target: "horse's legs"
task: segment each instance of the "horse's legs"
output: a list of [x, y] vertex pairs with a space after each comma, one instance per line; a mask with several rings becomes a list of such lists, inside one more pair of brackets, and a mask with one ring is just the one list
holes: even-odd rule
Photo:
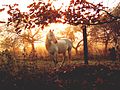
[[63, 64], [64, 64], [67, 57], [66, 54], [66, 52], [64, 52], [63, 55], [63, 60], [61, 66], [63, 66]]
[[53, 60], [54, 64], [55, 63], [54, 56], [53, 54], [50, 54], [50, 59]]
[[57, 59], [57, 53], [54, 53], [54, 60], [55, 66], [58, 62]]

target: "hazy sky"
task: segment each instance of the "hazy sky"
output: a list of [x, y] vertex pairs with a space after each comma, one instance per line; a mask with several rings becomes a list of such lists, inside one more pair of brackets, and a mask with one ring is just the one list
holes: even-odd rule
[[[14, 4], [14, 3], [18, 3], [19, 4], [19, 7], [22, 11], [27, 11], [27, 8], [26, 7], [28, 4], [32, 3], [33, 0], [0, 0], [0, 8], [2, 8], [3, 5], [5, 5], [5, 4]], [[120, 2], [120, 0], [87, 0], [91, 2], [94, 2], [95, 3], [103, 2], [104, 5], [108, 7], [111, 8], [111, 7], [115, 7], [119, 1]], [[0, 20], [5, 20], [6, 19], [7, 15], [5, 15], [6, 12], [5, 13], [0, 13]], [[69, 0], [61, 0], [61, 1], [64, 1], [64, 2], [67, 1], [66, 3], [68, 3]], [[45, 1], [45, 0], [44, 0]], [[46, 0], [47, 1], [47, 0]], [[4, 16], [4, 17], [3, 17]]]
[[[19, 3], [20, 5], [22, 5], [22, 6], [26, 6], [27, 4], [30, 4], [33, 0], [0, 0], [0, 5], [2, 5], [2, 4], [13, 4], [13, 3]], [[91, 2], [95, 2], [95, 3], [103, 2], [103, 4], [108, 6], [111, 7], [115, 5], [115, 3], [117, 3], [120, 2], [120, 0], [86, 0]], [[59, 0], [59, 1], [67, 1], [66, 3], [68, 2], [68, 0]], [[43, 0], [43, 1], [48, 1], [48, 0]], [[34, 0], [34, 1], [37, 1], [37, 0]], [[54, 0], [55, 1], [55, 0]], [[56, 0], [57, 1], [57, 0]]]

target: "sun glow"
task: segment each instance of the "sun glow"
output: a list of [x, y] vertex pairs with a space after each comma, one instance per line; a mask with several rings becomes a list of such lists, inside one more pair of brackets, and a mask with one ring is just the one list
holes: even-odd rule
[[39, 31], [39, 33], [38, 33], [40, 36], [41, 37], [40, 40], [35, 42], [37, 46], [37, 43], [41, 43], [43, 46], [46, 38], [46, 34], [50, 31], [48, 30], [54, 30], [54, 34], [58, 37], [61, 37], [61, 32], [65, 31], [65, 29], [70, 25], [66, 24], [58, 23], [53, 23], [51, 24], [50, 25], [45, 27], [44, 30], [40, 30], [40, 28], [38, 28], [34, 30], [35, 29], [31, 30], [31, 34], [34, 35], [37, 31], [38, 29]]
[[[43, 29], [45, 30], [40, 30], [39, 34], [41, 37], [39, 40], [34, 42], [35, 48], [37, 52], [41, 52], [40, 53], [39, 55], [44, 57], [48, 55], [48, 53], [45, 46], [46, 35], [49, 31], [50, 30], [54, 30], [54, 33], [56, 37], [56, 38], [60, 39], [58, 38], [65, 38], [67, 33], [66, 31], [68, 27], [70, 27], [68, 31], [73, 31], [75, 36], [75, 40], [73, 44], [74, 44], [75, 47], [79, 41], [82, 40], [82, 33], [80, 32], [74, 32], [74, 29], [76, 29], [71, 26], [67, 24], [57, 23], [53, 23], [48, 26]], [[73, 54], [75, 54], [74, 52]]]
[[61, 32], [65, 31], [65, 29], [70, 25], [67, 24], [57, 23], [53, 23], [49, 25], [50, 26], [45, 27], [43, 31], [41, 31], [42, 35], [41, 33], [42, 37], [41, 35], [42, 38], [43, 36], [42, 41], [46, 42], [45, 41], [46, 33], [50, 30], [54, 30], [54, 34], [58, 37], [61, 37]]
[[[47, 27], [44, 28], [44, 30], [40, 30], [40, 33], [39, 33], [41, 37], [41, 39], [37, 41], [34, 42], [34, 43], [36, 50], [38, 50], [42, 52], [46, 53], [45, 49], [45, 45], [46, 33], [51, 29], [52, 31], [53, 29], [56, 37], [57, 35], [57, 39], [58, 38], [64, 37], [61, 35], [61, 32], [64, 32], [69, 25], [60, 23], [54, 23], [52, 24], [51, 24]], [[19, 7], [18, 8], [23, 12], [29, 11], [28, 10], [27, 6], [33, 2], [33, 0], [5, 0], [1, 0], [4, 2], [0, 2], [0, 8], [5, 5], [7, 4], [11, 4], [18, 3], [19, 5]], [[52, 4], [55, 8], [56, 9], [60, 9], [64, 11], [69, 5], [71, 0], [50, 0], [52, 3]], [[101, 2], [103, 2], [103, 6], [104, 5], [111, 8], [112, 7], [116, 5], [118, 5], [116, 4], [120, 1], [118, 0], [86, 0], [92, 3], [94, 2], [95, 4]], [[75, 38], [76, 37], [79, 39], [75, 42], [77, 42], [77, 41], [82, 39], [82, 33], [78, 32], [73, 34], [75, 34]], [[0, 13], [0, 19], [5, 20], [3, 19], [7, 18], [7, 14], [5, 13], [1, 14], [3, 13]], [[47, 3], [49, 0], [43, 0], [43, 1]], [[35, 32], [35, 30], [32, 30], [33, 35]], [[40, 1], [38, 0], [34, 0], [35, 1]]]

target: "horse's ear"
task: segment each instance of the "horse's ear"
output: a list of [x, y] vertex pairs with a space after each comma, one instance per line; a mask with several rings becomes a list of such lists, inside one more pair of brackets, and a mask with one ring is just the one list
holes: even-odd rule
[[54, 28], [52, 31], [54, 32]]

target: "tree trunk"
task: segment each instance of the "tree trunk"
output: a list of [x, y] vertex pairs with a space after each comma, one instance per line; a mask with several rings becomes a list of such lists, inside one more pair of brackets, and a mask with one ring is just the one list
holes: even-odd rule
[[32, 44], [32, 52], [35, 53], [35, 49], [34, 42]]
[[108, 44], [108, 40], [105, 41], [105, 45], [104, 52], [106, 56], [107, 54]]
[[32, 47], [32, 50], [30, 55], [33, 60], [35, 57], [35, 53], [36, 53], [35, 49], [34, 42], [31, 43]]
[[87, 64], [88, 64], [88, 52], [87, 39], [87, 33], [86, 26], [84, 26], [83, 29], [83, 39], [84, 51], [84, 63]]
[[13, 56], [16, 60], [15, 48], [14, 44], [13, 47]]
[[34, 42], [31, 43], [32, 47], [32, 51], [34, 52], [35, 51]]
[[76, 46], [75, 50], [77, 56], [78, 54], [78, 48]]

